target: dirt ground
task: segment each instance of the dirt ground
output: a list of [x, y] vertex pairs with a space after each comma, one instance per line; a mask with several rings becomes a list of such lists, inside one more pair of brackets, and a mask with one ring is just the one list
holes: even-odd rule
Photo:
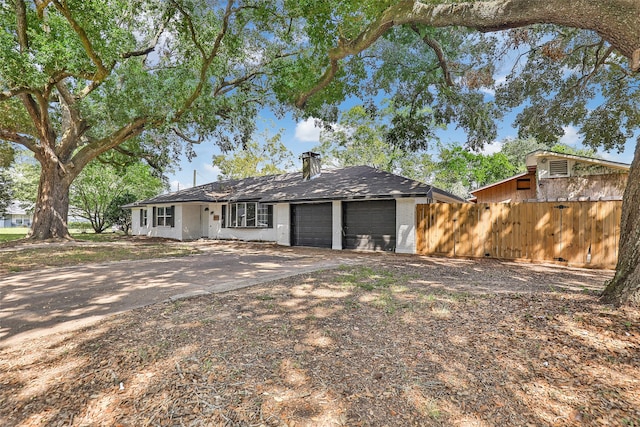
[[25, 342], [18, 348], [3, 349], [0, 355], [0, 420], [6, 426], [407, 426], [505, 426], [588, 425], [640, 426], [640, 310], [600, 304], [596, 295], [612, 272], [527, 264], [374, 254], [358, 258], [363, 262], [221, 294], [153, 305], [107, 319], [97, 326], [65, 335]]

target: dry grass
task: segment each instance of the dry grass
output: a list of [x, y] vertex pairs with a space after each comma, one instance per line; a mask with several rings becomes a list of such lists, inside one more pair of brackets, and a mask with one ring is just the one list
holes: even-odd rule
[[[516, 266], [511, 284], [500, 278], [500, 289], [486, 289], [489, 272], [470, 262], [467, 270], [455, 271], [450, 267], [427, 262], [401, 262], [405, 257], [379, 263], [375, 266], [346, 267], [214, 296], [155, 305], [107, 320], [96, 327], [71, 334], [61, 342], [27, 343], [19, 349], [5, 350], [0, 357], [0, 417], [6, 425], [237, 426], [369, 425], [382, 426], [432, 425], [485, 426], [564, 425], [639, 425], [640, 411], [640, 311], [633, 309], [616, 309], [599, 303], [593, 292], [545, 285], [558, 282], [565, 270], [540, 274], [535, 290], [523, 291], [517, 285]], [[483, 281], [482, 291], [474, 290], [474, 280]]]
[[0, 274], [12, 272], [30, 271], [50, 267], [58, 267], [101, 262], [159, 258], [163, 257], [184, 256], [199, 253], [198, 249], [174, 242], [168, 244], [162, 239], [133, 239], [129, 237], [118, 235], [101, 235], [105, 237], [97, 241], [93, 238], [62, 244], [52, 242], [39, 244], [35, 243], [11, 242], [5, 244], [4, 250], [0, 251]]

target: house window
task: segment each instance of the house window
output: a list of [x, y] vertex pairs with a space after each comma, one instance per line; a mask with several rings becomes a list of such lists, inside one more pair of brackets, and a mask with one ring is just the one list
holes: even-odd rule
[[172, 206], [170, 207], [154, 207], [153, 210], [154, 214], [153, 223], [154, 227], [162, 227], [160, 226], [173, 227], [174, 225], [174, 207]]
[[564, 177], [568, 176], [568, 160], [553, 160], [549, 162], [549, 176], [554, 177]]
[[527, 179], [522, 178], [524, 179], [517, 179], [516, 184], [516, 189], [519, 190], [527, 190], [531, 189], [531, 182], [530, 178], [525, 178]]
[[[263, 205], [256, 202], [240, 202], [238, 203], [233, 203], [229, 205], [229, 217], [226, 223], [229, 227], [267, 228], [273, 228], [273, 205]], [[226, 211], [223, 206], [223, 216]], [[223, 225], [225, 219], [223, 219]]]
[[260, 227], [273, 228], [273, 205], [263, 205], [259, 204], [258, 207], [258, 222], [257, 226]]
[[144, 208], [140, 210], [140, 225], [141, 227], [145, 227], [148, 226], [148, 212], [146, 208]]

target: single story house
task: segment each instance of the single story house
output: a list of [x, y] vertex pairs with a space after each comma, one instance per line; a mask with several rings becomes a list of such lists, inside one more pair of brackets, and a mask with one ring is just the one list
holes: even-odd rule
[[628, 180], [630, 166], [629, 164], [544, 150], [538, 150], [526, 155], [526, 161], [527, 171], [498, 182], [470, 191], [473, 197], [472, 201], [478, 203], [496, 203], [560, 201], [580, 201], [621, 200]]
[[448, 203], [461, 203], [463, 199], [427, 184], [365, 166], [358, 166], [321, 171], [319, 155], [315, 153], [303, 153], [303, 172], [215, 182], [133, 203], [124, 207], [132, 209], [132, 234], [187, 240], [203, 238], [274, 242], [281, 245], [320, 247], [338, 249], [382, 250], [403, 253], [416, 253], [415, 216], [417, 204], [441, 202]]
[[16, 201], [12, 201], [6, 209], [4, 214], [0, 214], [0, 228], [21, 227], [30, 227], [32, 222], [32, 214], [27, 211], [25, 207], [28, 203]]

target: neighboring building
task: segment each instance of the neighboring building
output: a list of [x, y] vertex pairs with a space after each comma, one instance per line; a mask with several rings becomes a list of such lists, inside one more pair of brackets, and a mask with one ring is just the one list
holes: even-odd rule
[[522, 173], [498, 182], [483, 187], [470, 192], [475, 197], [471, 200], [478, 203], [505, 203], [529, 201], [577, 201], [622, 200], [629, 173], [630, 165], [606, 160], [541, 150], [527, 154], [526, 159], [527, 172]]
[[0, 228], [19, 227], [30, 227], [32, 222], [32, 216], [24, 207], [25, 203], [16, 201], [12, 201], [10, 205], [7, 208], [4, 214], [0, 216]]
[[214, 182], [127, 205], [132, 211], [132, 234], [187, 240], [203, 238], [274, 242], [281, 245], [392, 251], [415, 254], [415, 221], [416, 204], [437, 202], [456, 203], [465, 202], [461, 198], [426, 184], [366, 166], [358, 166], [332, 170], [320, 170], [319, 156], [314, 153], [303, 153], [303, 172]]

